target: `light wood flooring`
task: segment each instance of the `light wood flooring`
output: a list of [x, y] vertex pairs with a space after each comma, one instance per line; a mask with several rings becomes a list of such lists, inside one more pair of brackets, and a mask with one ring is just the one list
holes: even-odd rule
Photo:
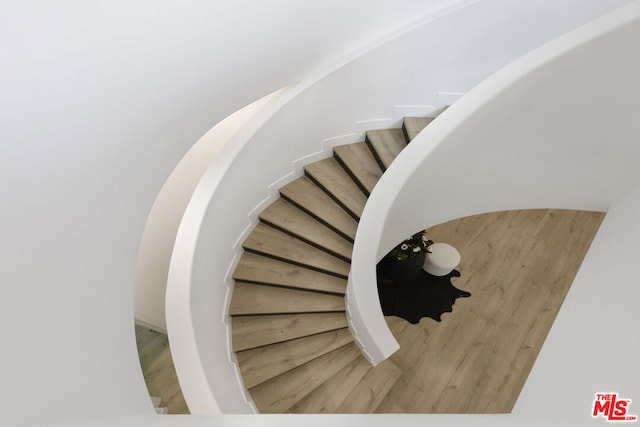
[[390, 358], [403, 372], [377, 409], [378, 413], [509, 413], [514, 405], [588, 248], [603, 218], [604, 213], [560, 210], [521, 210], [478, 215], [435, 226], [428, 231], [433, 241], [450, 243], [461, 252], [460, 277], [452, 280], [454, 286], [472, 293], [471, 297], [457, 299], [452, 313], [444, 313], [441, 324], [429, 318], [423, 318], [419, 324], [413, 325], [397, 317], [385, 317], [401, 348]]
[[135, 328], [138, 351], [142, 369], [145, 380], [150, 396], [159, 397], [161, 398], [160, 406], [168, 408], [168, 414], [190, 414], [181, 391], [176, 374], [171, 355], [167, 335], [138, 325]]
[[[386, 317], [387, 322], [401, 347], [390, 359], [393, 366], [381, 365], [382, 369], [370, 371], [383, 379], [393, 377], [395, 382], [385, 384], [379, 394], [358, 403], [361, 412], [394, 413], [507, 413], [511, 411], [540, 349], [585, 254], [603, 218], [604, 213], [558, 210], [524, 210], [492, 213], [460, 219], [433, 227], [428, 232], [433, 241], [450, 243], [460, 251], [462, 259], [458, 269], [462, 277], [452, 279], [454, 286], [472, 293], [472, 297], [457, 299], [452, 313], [445, 313], [440, 323], [426, 317], [416, 326], [396, 317]], [[135, 326], [143, 372], [151, 395], [162, 397], [162, 406], [167, 406], [172, 414], [188, 413], [175, 375], [166, 335]], [[292, 411], [303, 411], [308, 407], [327, 407], [334, 393], [327, 395], [320, 392], [323, 387], [297, 404]], [[347, 368], [361, 377], [369, 366], [358, 357]], [[367, 387], [369, 377], [365, 376], [359, 387]], [[342, 400], [334, 403], [340, 413]], [[344, 374], [341, 384], [353, 376]], [[336, 316], [331, 312], [321, 316]], [[289, 315], [282, 315], [284, 323]]]

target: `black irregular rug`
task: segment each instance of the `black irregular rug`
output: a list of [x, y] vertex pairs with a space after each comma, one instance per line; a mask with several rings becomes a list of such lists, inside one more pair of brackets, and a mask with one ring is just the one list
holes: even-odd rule
[[424, 270], [420, 270], [417, 274], [409, 278], [397, 280], [387, 280], [378, 275], [378, 288], [382, 309], [385, 316], [398, 316], [413, 324], [417, 324], [424, 317], [428, 317], [440, 322], [442, 314], [452, 312], [455, 301], [460, 297], [470, 297], [471, 293], [458, 289], [451, 284], [451, 278], [461, 276], [459, 271], [455, 270], [445, 276], [435, 276], [428, 273]]

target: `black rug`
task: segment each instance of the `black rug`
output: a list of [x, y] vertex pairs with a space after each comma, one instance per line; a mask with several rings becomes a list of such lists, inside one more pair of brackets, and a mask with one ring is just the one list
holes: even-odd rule
[[417, 324], [424, 317], [428, 317], [440, 322], [442, 314], [452, 312], [455, 301], [460, 297], [470, 297], [471, 293], [458, 289], [451, 284], [451, 277], [461, 277], [460, 271], [454, 270], [446, 276], [435, 276], [428, 273], [424, 270], [420, 270], [417, 274], [409, 278], [397, 280], [387, 280], [378, 275], [378, 288], [382, 309], [385, 316], [398, 316], [413, 324]]

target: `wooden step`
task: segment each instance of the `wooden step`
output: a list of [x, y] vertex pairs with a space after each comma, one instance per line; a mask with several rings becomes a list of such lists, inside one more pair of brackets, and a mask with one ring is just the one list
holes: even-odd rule
[[329, 379], [289, 409], [288, 413], [305, 414], [328, 413], [336, 413], [347, 397], [363, 378], [367, 372], [374, 368], [367, 360], [360, 356], [355, 359]]
[[368, 197], [373, 188], [382, 175], [382, 170], [376, 160], [366, 142], [359, 142], [361, 143], [348, 144], [340, 146], [334, 147], [334, 154], [343, 167], [354, 177], [361, 188]]
[[331, 313], [304, 313], [250, 316], [232, 316], [232, 339], [233, 351], [240, 351], [263, 346], [348, 327], [345, 314], [341, 312]]
[[319, 185], [339, 204], [351, 214], [354, 218], [359, 219], [364, 208], [367, 198], [363, 192], [333, 156], [326, 159], [306, 165], [304, 169], [307, 175], [315, 182]]
[[361, 354], [359, 349], [354, 343], [350, 343], [324, 355], [250, 389], [250, 393], [257, 407], [261, 413], [283, 413], [327, 380]]
[[250, 388], [291, 370], [353, 341], [353, 337], [347, 328], [337, 330], [274, 344], [263, 347], [237, 352], [237, 358], [245, 387]]
[[402, 373], [401, 369], [388, 358], [367, 372], [359, 383], [347, 396], [336, 412], [341, 413], [362, 414], [369, 413], [373, 413], [380, 404], [396, 381], [399, 379]]
[[314, 292], [263, 285], [251, 284], [237, 281], [234, 287], [229, 310], [229, 315], [278, 314], [316, 312], [339, 312], [345, 310], [345, 297]]
[[310, 269], [249, 252], [244, 252], [233, 274], [234, 279], [251, 283], [266, 284], [338, 294], [344, 295], [347, 283], [346, 279], [323, 273]]
[[417, 134], [421, 132], [426, 126], [434, 120], [434, 118], [420, 117], [405, 117], [403, 121], [403, 131], [406, 138], [409, 141], [413, 140]]
[[349, 214], [323, 190], [306, 176], [297, 179], [280, 189], [281, 196], [348, 239], [352, 241], [354, 240], [358, 222]]
[[284, 199], [279, 198], [259, 214], [260, 220], [314, 246], [327, 251], [333, 255], [341, 258], [346, 261], [350, 260], [353, 247], [353, 244], [337, 233]]
[[244, 242], [243, 246], [245, 250], [264, 255], [273, 257], [280, 260], [315, 269], [332, 274], [336, 274], [347, 279], [350, 269], [350, 264], [326, 252], [272, 227], [259, 222]]
[[366, 136], [366, 141], [382, 169], [386, 170], [399, 153], [406, 147], [407, 141], [403, 133], [402, 129], [384, 129], [380, 130], [367, 131]]

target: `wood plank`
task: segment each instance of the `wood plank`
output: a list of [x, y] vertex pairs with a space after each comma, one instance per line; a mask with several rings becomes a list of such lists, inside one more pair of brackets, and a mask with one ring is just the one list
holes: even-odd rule
[[311, 179], [322, 187], [345, 209], [355, 218], [359, 219], [366, 203], [367, 197], [334, 157], [332, 157], [306, 165], [304, 168], [306, 173]]
[[355, 177], [361, 188], [365, 190], [365, 194], [368, 196], [382, 175], [382, 170], [376, 160], [366, 142], [358, 142], [360, 143], [348, 144], [334, 147], [334, 154], [346, 169]]
[[365, 358], [361, 356], [356, 358], [350, 363], [313, 391], [289, 409], [289, 413], [303, 414], [326, 413], [336, 413], [347, 397], [363, 378], [367, 372], [374, 368]]
[[355, 344], [350, 343], [283, 374], [249, 389], [251, 395], [261, 413], [283, 413], [296, 403], [307, 395], [362, 353]]
[[272, 315], [250, 316], [232, 316], [232, 338], [233, 348], [235, 352], [263, 346], [347, 327], [347, 320], [345, 314], [341, 312], [333, 313], [303, 313]]
[[243, 243], [244, 249], [255, 253], [273, 257], [280, 260], [315, 269], [324, 272], [336, 274], [345, 278], [348, 276], [350, 269], [350, 264], [326, 252], [265, 224], [259, 223]]
[[446, 313], [439, 323], [425, 317], [415, 326], [392, 316], [385, 319], [401, 348], [390, 357], [403, 371], [401, 378], [390, 390], [377, 412], [393, 411], [399, 408], [411, 413], [510, 413], [582, 260], [603, 218], [603, 213], [541, 209], [533, 210], [498, 212], [464, 218], [435, 226], [428, 230], [431, 239], [452, 244], [460, 251], [462, 258], [459, 268], [462, 276], [455, 279], [454, 286], [472, 292], [472, 297], [457, 300], [452, 313]]
[[246, 282], [262, 284], [270, 284], [280, 286], [340, 294], [345, 293], [347, 283], [346, 279], [323, 273], [310, 269], [249, 252], [244, 252], [233, 274], [234, 279]]
[[388, 392], [402, 374], [401, 369], [396, 365], [391, 360], [387, 359], [368, 371], [357, 385], [344, 400], [336, 412], [339, 413], [350, 413], [354, 414], [373, 413], [378, 406], [386, 396]]
[[167, 335], [136, 324], [135, 329], [137, 347], [144, 379], [150, 395], [160, 397], [162, 406], [168, 408], [169, 414], [190, 414], [189, 410], [182, 393], [173, 362], [170, 349]]
[[245, 387], [250, 388], [266, 381], [319, 357], [344, 345], [353, 342], [353, 337], [347, 328], [322, 333], [274, 344], [258, 348], [242, 351], [236, 354]]
[[373, 152], [376, 159], [383, 170], [386, 170], [399, 153], [406, 147], [407, 142], [401, 129], [384, 129], [380, 130], [374, 130], [366, 132], [366, 141]]
[[414, 139], [417, 134], [421, 132], [426, 126], [434, 120], [434, 118], [422, 117], [405, 117], [403, 121], [403, 129], [406, 137], [410, 141]]
[[314, 246], [325, 250], [347, 261], [351, 259], [353, 244], [331, 229], [282, 198], [279, 198], [270, 205], [259, 214], [260, 220], [283, 231], [287, 232], [304, 241]]
[[356, 231], [358, 223], [353, 217], [317, 185], [306, 176], [297, 179], [280, 189], [281, 196], [287, 200], [305, 211], [309, 214], [345, 237], [353, 241]]
[[340, 312], [345, 310], [344, 297], [339, 296], [271, 286], [236, 282], [233, 291], [229, 311], [230, 315], [277, 314], [315, 312]]

